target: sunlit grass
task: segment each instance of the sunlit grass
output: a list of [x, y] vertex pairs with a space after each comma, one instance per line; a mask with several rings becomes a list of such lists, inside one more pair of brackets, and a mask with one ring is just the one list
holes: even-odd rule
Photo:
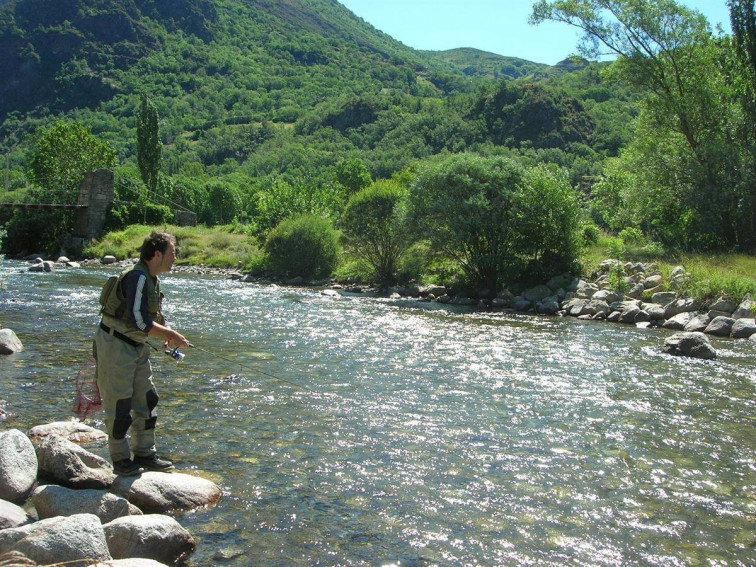
[[141, 245], [145, 237], [153, 230], [165, 231], [176, 236], [178, 252], [177, 265], [200, 265], [223, 268], [236, 268], [251, 261], [251, 259], [260, 255], [260, 250], [255, 241], [246, 235], [233, 233], [226, 227], [207, 228], [202, 226], [192, 227], [133, 225], [121, 231], [111, 232], [85, 248], [84, 255], [88, 257], [99, 258], [105, 255], [112, 255], [120, 260], [138, 257]]

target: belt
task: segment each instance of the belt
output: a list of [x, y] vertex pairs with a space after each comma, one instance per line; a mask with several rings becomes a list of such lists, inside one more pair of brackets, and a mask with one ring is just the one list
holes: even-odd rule
[[135, 341], [127, 336], [107, 326], [102, 322], [100, 322], [99, 327], [108, 334], [113, 336], [134, 347], [138, 347], [142, 345], [142, 343]]

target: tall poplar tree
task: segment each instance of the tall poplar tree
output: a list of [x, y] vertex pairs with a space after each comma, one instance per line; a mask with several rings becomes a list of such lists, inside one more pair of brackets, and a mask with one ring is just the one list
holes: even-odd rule
[[143, 95], [139, 112], [137, 118], [137, 159], [143, 182], [152, 194], [156, 194], [159, 174], [162, 158], [162, 144], [159, 137], [158, 111], [145, 94]]

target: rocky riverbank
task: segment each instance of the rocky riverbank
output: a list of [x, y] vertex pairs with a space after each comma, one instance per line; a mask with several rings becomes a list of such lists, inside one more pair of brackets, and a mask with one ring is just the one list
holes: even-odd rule
[[192, 535], [172, 516], [215, 505], [221, 497], [221, 489], [211, 481], [188, 474], [147, 472], [133, 477], [116, 476], [108, 462], [78, 444], [103, 442], [107, 439], [102, 432], [75, 421], [37, 426], [26, 433], [13, 429], [0, 432], [0, 565], [104, 565], [126, 567], [150, 567], [181, 563], [195, 550], [196, 543]]

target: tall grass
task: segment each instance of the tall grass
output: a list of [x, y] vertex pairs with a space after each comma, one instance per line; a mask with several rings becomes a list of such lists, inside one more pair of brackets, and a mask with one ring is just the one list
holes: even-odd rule
[[99, 258], [110, 254], [120, 260], [138, 257], [140, 248], [144, 238], [154, 230], [164, 231], [174, 235], [177, 240], [177, 265], [202, 265], [221, 268], [235, 268], [254, 261], [261, 253], [256, 241], [247, 235], [228, 232], [228, 227], [180, 227], [167, 225], [159, 227], [140, 225], [133, 225], [121, 231], [112, 232], [87, 246], [83, 252], [86, 257]]

